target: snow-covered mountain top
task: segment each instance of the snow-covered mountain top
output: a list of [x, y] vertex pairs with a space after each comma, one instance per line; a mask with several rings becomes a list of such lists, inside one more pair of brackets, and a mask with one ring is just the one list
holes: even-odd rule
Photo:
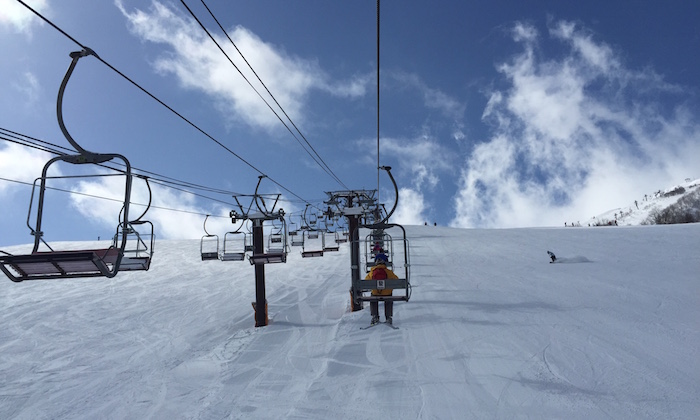
[[[626, 204], [620, 207], [613, 208], [594, 217], [588, 220], [581, 222], [581, 226], [586, 226], [605, 225], [609, 223], [614, 224], [616, 220], [618, 225], [632, 226], [636, 225], [640, 225], [647, 221], [652, 212], [662, 210], [672, 205], [684, 196], [696, 192], [700, 186], [700, 178], [694, 179], [687, 178], [684, 182], [662, 190], [652, 191], [640, 197], [634, 201]], [[673, 193], [682, 189], [685, 191], [678, 193]]]

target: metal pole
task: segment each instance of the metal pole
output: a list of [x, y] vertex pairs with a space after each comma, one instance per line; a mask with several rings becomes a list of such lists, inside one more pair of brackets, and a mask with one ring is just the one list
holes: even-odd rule
[[[255, 327], [267, 326], [267, 312], [265, 288], [265, 266], [262, 262], [261, 264], [255, 264], [256, 298], [255, 305]], [[263, 228], [263, 219], [253, 219], [253, 255], [260, 255], [264, 253]]]
[[349, 231], [351, 235], [350, 242], [351, 272], [351, 277], [352, 281], [351, 286], [352, 311], [358, 311], [363, 309], [363, 302], [359, 299], [360, 291], [356, 289], [355, 285], [359, 282], [360, 278], [359, 238], [359, 220], [358, 216], [348, 216]]

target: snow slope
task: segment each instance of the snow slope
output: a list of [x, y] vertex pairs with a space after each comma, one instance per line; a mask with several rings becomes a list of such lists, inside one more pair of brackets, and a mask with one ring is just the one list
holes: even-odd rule
[[[344, 418], [435, 419], [462, 418], [514, 419], [688, 419], [700, 417], [700, 224], [685, 225], [566, 229], [463, 230], [429, 226], [407, 227], [411, 246], [413, 299], [395, 305], [396, 331], [383, 325], [360, 331], [369, 321], [369, 311], [349, 312], [350, 263], [347, 243], [321, 258], [302, 258], [294, 247], [288, 263], [266, 266], [270, 326], [255, 329], [251, 303], [254, 299], [254, 269], [246, 262], [199, 261], [199, 241], [162, 241], [157, 244], [154, 262], [148, 273], [121, 273], [115, 278], [3, 283], [0, 304], [0, 419], [271, 419]], [[548, 264], [547, 249], [571, 263]]]

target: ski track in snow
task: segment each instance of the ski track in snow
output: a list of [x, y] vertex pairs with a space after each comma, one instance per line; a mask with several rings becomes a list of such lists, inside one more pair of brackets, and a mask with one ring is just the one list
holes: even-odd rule
[[[255, 329], [251, 302], [255, 299], [254, 270], [247, 262], [199, 261], [199, 241], [161, 241], [157, 246], [152, 269], [146, 273], [123, 273], [114, 278], [4, 283], [0, 304], [0, 376], [0, 419], [147, 418], [160, 419], [263, 418], [417, 418], [570, 418], [695, 418], [700, 412], [700, 285], [696, 279], [700, 269], [700, 224], [680, 226], [479, 230], [463, 230], [434, 227], [410, 227], [413, 296], [409, 303], [395, 303], [396, 330], [382, 326], [360, 331], [369, 321], [369, 310], [349, 312], [349, 253], [347, 243], [320, 258], [302, 258], [295, 246], [287, 264], [266, 265], [266, 287], [271, 325]], [[547, 248], [571, 261], [586, 264], [548, 264]]]

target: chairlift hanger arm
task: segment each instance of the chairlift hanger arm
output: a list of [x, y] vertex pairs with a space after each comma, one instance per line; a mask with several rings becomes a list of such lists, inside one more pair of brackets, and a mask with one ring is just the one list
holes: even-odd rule
[[112, 159], [112, 155], [99, 155], [82, 148], [72, 137], [68, 131], [64, 123], [62, 110], [64, 93], [69, 80], [76, 66], [79, 59], [86, 56], [91, 55], [98, 56], [91, 49], [86, 48], [81, 51], [71, 52], [70, 55], [72, 59], [71, 63], [61, 83], [57, 100], [57, 117], [60, 129], [68, 141], [80, 154], [80, 158], [86, 159], [92, 163], [102, 163]]
[[399, 199], [399, 190], [396, 182], [391, 172], [391, 166], [382, 166], [378, 168], [385, 170], [389, 176], [391, 180], [395, 190], [395, 194], [396, 200], [395, 198], [394, 204], [390, 212], [388, 212], [385, 218], [378, 222], [376, 222], [370, 225], [366, 225], [365, 227], [371, 228], [375, 226], [382, 225], [386, 224], [395, 211], [398, 205]]
[[[146, 208], [141, 215], [137, 218], [131, 221], [127, 221], [128, 223], [135, 224], [142, 224], [141, 220], [147, 213], [150, 209], [152, 202], [152, 190], [149, 182], [148, 177], [142, 176], [136, 176], [143, 179], [144, 179], [149, 193], [149, 198], [148, 203], [146, 206]], [[123, 212], [124, 208], [123, 206], [120, 212], [120, 220], [121, 218], [121, 212]]]
[[209, 233], [206, 228], [206, 223], [210, 215], [207, 214], [205, 218], [205, 220], [203, 224], [203, 228], [207, 236], [214, 236], [210, 234]]
[[[279, 200], [281, 194], [277, 194], [274, 202], [271, 208], [269, 210], [266, 205], [263, 197], [258, 193], [261, 182], [263, 178], [267, 178], [267, 175], [260, 175], [258, 183], [256, 187], [254, 196], [254, 200], [259, 211], [266, 216], [273, 216], [274, 210]], [[279, 217], [283, 218], [284, 212], [281, 208], [278, 212]], [[262, 201], [262, 206], [260, 205]]]

